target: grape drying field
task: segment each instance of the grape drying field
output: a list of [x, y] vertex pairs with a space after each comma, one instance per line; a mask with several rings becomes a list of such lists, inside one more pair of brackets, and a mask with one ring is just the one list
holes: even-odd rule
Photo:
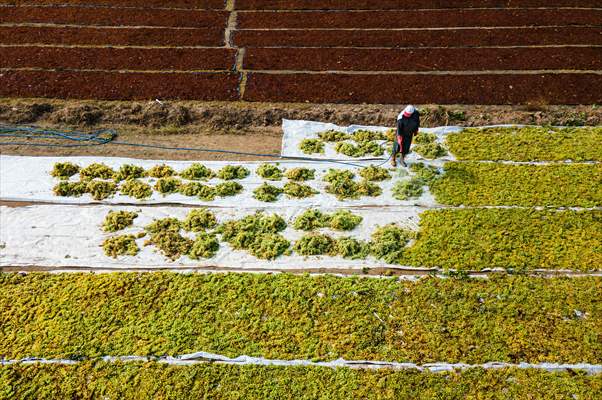
[[[424, 129], [416, 140], [407, 171], [378, 166], [338, 165], [338, 169], [300, 163], [181, 162], [110, 158], [0, 156], [0, 198], [34, 202], [29, 207], [0, 207], [0, 241], [3, 246], [0, 305], [2, 363], [0, 380], [7, 388], [0, 398], [12, 398], [35, 392], [36, 397], [142, 397], [193, 398], [199, 395], [228, 399], [239, 390], [245, 398], [283, 398], [290, 392], [297, 398], [391, 398], [425, 396], [485, 397], [594, 398], [602, 383], [601, 214], [601, 128], [500, 127], [483, 129], [471, 128], [443, 134], [446, 128]], [[349, 132], [342, 128], [307, 133], [295, 148], [284, 146], [282, 152], [301, 151], [320, 157], [323, 153], [352, 156], [368, 149], [373, 156], [390, 147], [387, 128]]]
[[0, 97], [38, 97], [111, 100], [162, 99], [270, 102], [356, 103], [401, 103], [410, 97], [414, 103], [456, 104], [593, 104], [602, 102], [600, 91], [592, 89], [602, 86], [602, 10], [598, 1], [442, 1], [403, 2], [391, 1], [261, 1], [255, 0], [154, 2], [110, 0], [69, 1], [27, 1], [1, 0], [0, 5]]
[[[602, 100], [602, 1], [591, 0], [0, 0], [0, 400], [9, 399], [487, 399], [598, 399], [602, 391], [602, 129], [595, 111]], [[391, 168], [387, 158], [395, 136], [379, 109], [409, 102], [419, 104], [423, 126], [413, 142], [407, 167]], [[69, 148], [32, 147], [63, 144], [51, 130], [69, 127], [92, 133], [99, 146], [68, 142]], [[230, 158], [195, 158], [209, 153], [175, 151], [199, 146], [218, 150], [225, 142], [237, 153]], [[518, 108], [531, 113], [526, 125], [507, 125]], [[366, 104], [376, 107], [374, 119], [362, 119]], [[210, 133], [200, 132], [200, 120], [209, 121]], [[149, 147], [163, 147], [161, 155], [145, 151]], [[550, 104], [567, 108], [555, 115]], [[278, 128], [277, 141], [267, 130]]]

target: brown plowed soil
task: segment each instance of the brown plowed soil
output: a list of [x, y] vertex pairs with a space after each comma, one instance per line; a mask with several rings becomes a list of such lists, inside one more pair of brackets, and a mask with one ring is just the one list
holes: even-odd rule
[[28, 47], [0, 47], [0, 68], [30, 68], [53, 69], [122, 70], [177, 70], [181, 71], [204, 70], [229, 70], [234, 69], [236, 50], [221, 48], [123, 48], [78, 48], [26, 46]]
[[[83, 99], [168, 99], [390, 103], [398, 101], [479, 104], [556, 103], [598, 103], [601, 97], [595, 89], [600, 81], [600, 74], [575, 74], [574, 71], [599, 71], [602, 57], [598, 44], [602, 44], [602, 8], [549, 8], [553, 6], [575, 6], [574, 0], [553, 0], [545, 5], [539, 0], [432, 1], [382, 2], [327, 0], [306, 1], [240, 2], [239, 7], [333, 7], [328, 11], [241, 11], [234, 15], [227, 11], [168, 8], [218, 5], [202, 1], [180, 0], [163, 4], [157, 1], [126, 0], [66, 0], [66, 5], [58, 5], [58, 0], [48, 0], [45, 6], [28, 5], [16, 0], [17, 6], [0, 0], [0, 24], [53, 24], [53, 27], [0, 27], [0, 43], [19, 46], [0, 47], [0, 96], [28, 96]], [[235, 17], [234, 49], [184, 49], [208, 41], [225, 45], [226, 25], [230, 16]], [[248, 41], [253, 45], [241, 52], [243, 70], [239, 71], [235, 52]], [[528, 75], [527, 71], [562, 70], [562, 74]], [[356, 10], [378, 5], [392, 10]], [[343, 73], [312, 74], [311, 71], [339, 71]], [[438, 9], [403, 9], [407, 7], [445, 7]], [[541, 5], [548, 6], [541, 8], [508, 8]], [[587, 7], [594, 0], [586, 0], [578, 6]], [[509, 48], [523, 45], [533, 46], [527, 49]], [[133, 49], [136, 44], [153, 48]], [[59, 26], [71, 24], [82, 26], [65, 28]], [[575, 44], [584, 45], [577, 49], [568, 47]], [[500, 76], [499, 70], [512, 71]], [[42, 44], [57, 44], [52, 49]], [[272, 71], [276, 74], [266, 74], [259, 71]], [[77, 49], [64, 46], [78, 44]], [[445, 74], [440, 71], [460, 71]], [[96, 48], [81, 47], [88, 44]]]
[[51, 44], [74, 45], [99, 45], [160, 46], [222, 46], [224, 42], [224, 33], [222, 29], [206, 28], [175, 29], [167, 28], [105, 28], [73, 27], [31, 27], [22, 26], [18, 27], [0, 27], [0, 43], [7, 44]]
[[119, 26], [154, 26], [177, 27], [225, 27], [229, 12], [222, 11], [174, 10], [115, 8], [56, 7], [55, 7], [2, 7], [0, 14], [0, 23], [42, 23], [88, 25]]
[[471, 46], [475, 47], [488, 46], [549, 45], [602, 45], [602, 30], [597, 27], [529, 27], [527, 28], [491, 29], [484, 28], [431, 30], [313, 30], [238, 30], [234, 32], [233, 39], [236, 46], [243, 47], [391, 47], [438, 47]]
[[517, 7], [599, 7], [600, 3], [596, 0], [406, 0], [402, 1], [396, 0], [309, 0], [236, 0], [236, 9], [243, 10], [327, 10], [340, 9], [344, 10], [393, 9], [418, 9], [441, 8], [474, 8]]
[[593, 70], [602, 69], [602, 47], [590, 48], [560, 47], [556, 48], [541, 47], [539, 48], [466, 48], [446, 49], [442, 48], [430, 49], [352, 49], [330, 48], [251, 48], [246, 51], [243, 64], [245, 69], [254, 70], [343, 71], [472, 71], [497, 70]]
[[241, 29], [305, 28], [386, 28], [471, 27], [522, 26], [540, 25], [544, 26], [557, 25], [602, 25], [602, 10], [585, 10], [577, 9], [569, 11], [558, 9], [542, 9], [538, 10], [520, 9], [497, 9], [455, 10], [431, 10], [421, 11], [417, 10], [395, 11], [341, 11], [323, 12], [319, 11], [295, 12], [242, 12], [238, 14], [237, 26]]
[[167, 2], [163, 0], [0, 0], [0, 4], [21, 5], [72, 5], [77, 6], [81, 5], [86, 6], [111, 6], [134, 7], [143, 7], [178, 8], [201, 9], [223, 9], [225, 5], [225, 0], [170, 0]]
[[379, 103], [421, 103], [432, 102], [440, 104], [523, 104], [529, 102], [559, 104], [598, 104], [602, 102], [602, 92], [596, 89], [602, 86], [602, 75], [592, 74], [529, 74], [433, 75], [385, 74], [381, 75], [341, 74], [283, 74], [249, 73], [244, 100], [254, 101], [326, 102], [335, 103], [356, 102]]
[[38, 97], [82, 99], [123, 100], [151, 99], [238, 100], [238, 74], [230, 73], [143, 73], [75, 72], [28, 71], [0, 71], [0, 97]]

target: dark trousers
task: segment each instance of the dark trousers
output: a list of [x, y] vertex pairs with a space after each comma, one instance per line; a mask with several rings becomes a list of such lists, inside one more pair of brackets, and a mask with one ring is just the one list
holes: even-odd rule
[[[410, 152], [410, 148], [413, 136], [412, 134], [402, 134], [401, 136], [397, 135], [393, 144], [392, 156], [394, 156], [401, 151], [402, 155], [405, 156]], [[401, 147], [399, 143], [401, 137]]]

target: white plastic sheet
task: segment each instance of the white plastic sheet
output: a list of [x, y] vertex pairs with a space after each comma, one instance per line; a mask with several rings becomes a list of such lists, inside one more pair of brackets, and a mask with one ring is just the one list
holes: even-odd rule
[[[386, 127], [356, 125], [352, 125], [345, 127], [330, 123], [317, 122], [300, 120], [288, 120], [284, 119], [282, 125], [283, 132], [282, 147], [282, 155], [294, 157], [308, 157], [320, 159], [350, 159], [350, 157], [337, 153], [334, 149], [334, 143], [326, 143], [324, 153], [306, 154], [300, 150], [300, 143], [305, 139], [313, 139], [318, 138], [318, 133], [329, 130], [334, 130], [348, 133], [352, 133], [359, 130], [368, 130], [381, 132], [385, 132], [392, 128]], [[437, 142], [443, 144], [447, 134], [452, 133], [459, 132], [464, 128], [456, 126], [444, 126], [446, 127], [426, 128], [420, 128], [420, 132], [425, 133], [431, 133], [435, 134], [437, 138]], [[451, 154], [434, 160], [427, 160], [412, 151], [405, 159], [409, 162], [426, 162], [433, 165], [441, 165], [445, 161], [451, 161], [456, 159]], [[382, 158], [382, 161], [386, 160], [391, 152], [391, 146], [382, 141], [384, 150]]]
[[[358, 199], [340, 201], [333, 195], [326, 193], [325, 189], [326, 183], [322, 181], [322, 177], [330, 168], [351, 170], [358, 175], [358, 169], [353, 166], [338, 164], [287, 162], [281, 162], [277, 165], [282, 169], [287, 168], [304, 167], [316, 169], [316, 180], [303, 182], [321, 193], [305, 199], [288, 198], [284, 193], [278, 201], [271, 203], [259, 201], [253, 197], [253, 190], [265, 182], [282, 188], [288, 179], [284, 178], [280, 181], [267, 181], [257, 175], [255, 169], [264, 162], [196, 161], [216, 171], [227, 165], [243, 165], [252, 172], [246, 179], [236, 181], [244, 186], [244, 191], [238, 195], [230, 197], [217, 197], [212, 201], [206, 201], [193, 197], [176, 194], [163, 195], [155, 191], [150, 199], [140, 200], [119, 194], [101, 201], [96, 201], [88, 194], [78, 197], [58, 197], [53, 192], [53, 187], [61, 180], [51, 177], [50, 172], [56, 162], [70, 162], [84, 167], [93, 163], [103, 163], [117, 170], [122, 164], [132, 164], [148, 168], [165, 163], [179, 172], [191, 165], [192, 161], [143, 160], [126, 158], [100, 157], [31, 157], [0, 155], [0, 200], [11, 201], [48, 202], [67, 204], [87, 204], [94, 203], [117, 204], [173, 204], [202, 205], [218, 207], [244, 207], [249, 208], [258, 207], [269, 208], [322, 206], [327, 207], [379, 206], [398, 205], [427, 207], [436, 205], [428, 190], [419, 199], [400, 201], [393, 198], [392, 189], [396, 181], [410, 173], [405, 169], [391, 170], [393, 179], [377, 183], [384, 191], [379, 197], [362, 197]], [[204, 183], [212, 185], [225, 181], [214, 178]], [[152, 184], [157, 179], [143, 178]], [[70, 181], [79, 180], [77, 174]]]
[[[231, 249], [227, 243], [220, 241], [220, 250], [212, 259], [194, 260], [184, 256], [172, 262], [152, 246], [144, 246], [145, 238], [138, 239], [137, 243], [141, 251], [135, 256], [123, 256], [112, 258], [105, 255], [101, 246], [105, 238], [123, 234], [136, 234], [155, 219], [174, 217], [183, 220], [191, 209], [186, 207], [85, 206], [67, 205], [40, 205], [14, 208], [0, 206], [0, 266], [87, 267], [98, 269], [161, 268], [214, 267], [261, 270], [317, 268], [354, 268], [392, 266], [372, 258], [365, 260], [348, 260], [340, 257], [320, 256], [304, 257], [294, 253], [290, 256], [282, 256], [273, 261], [259, 260], [245, 251]], [[419, 220], [417, 207], [391, 207], [387, 208], [366, 208], [353, 210], [354, 213], [363, 217], [362, 223], [352, 231], [342, 232], [325, 229], [319, 230], [334, 237], [351, 236], [357, 239], [368, 240], [373, 230], [378, 226], [395, 223], [408, 229], [417, 229]], [[118, 210], [136, 211], [139, 215], [134, 221], [134, 226], [112, 234], [102, 231], [101, 226], [108, 212]], [[307, 209], [300, 207], [286, 207], [278, 210], [267, 210], [266, 215], [276, 212], [286, 220], [289, 226], [281, 233], [291, 242], [298, 240], [305, 232], [292, 229], [292, 221]], [[220, 223], [228, 220], [241, 218], [254, 213], [258, 209], [228, 208], [211, 208]], [[320, 208], [324, 212], [332, 212], [336, 209]], [[194, 239], [194, 234], [182, 233]]]
[[[412, 369], [420, 371], [441, 372], [476, 368], [491, 369], [513, 368], [526, 369], [539, 369], [551, 372], [560, 372], [568, 370], [579, 370], [591, 374], [602, 374], [602, 365], [598, 364], [578, 363], [573, 364], [551, 363], [525, 363], [489, 362], [481, 364], [447, 363], [443, 362], [420, 364], [405, 362], [366, 360], [348, 360], [341, 358], [330, 361], [317, 361], [298, 359], [291, 360], [269, 359], [261, 357], [254, 357], [243, 355], [233, 358], [209, 352], [201, 351], [194, 353], [177, 356], [148, 357], [140, 356], [106, 356], [95, 359], [107, 362], [142, 362], [155, 361], [161, 363], [173, 365], [191, 365], [209, 362], [223, 364], [242, 365], [277, 366], [291, 367], [298, 366], [363, 369], [386, 369], [403, 370]], [[46, 364], [77, 365], [80, 361], [65, 359], [51, 359], [27, 358], [18, 360], [0, 360], [0, 365], [23, 364]]]
[[[335, 143], [325, 143], [324, 153], [305, 154], [300, 149], [300, 143], [306, 139], [315, 139], [319, 137], [317, 133], [329, 130], [334, 130], [351, 134], [359, 129], [383, 132], [389, 131], [390, 127], [356, 125], [340, 126], [330, 123], [299, 120], [289, 120], [283, 119], [283, 125], [282, 156], [293, 157], [310, 157], [316, 159], [322, 159], [343, 160], [351, 162], [362, 162], [380, 164], [389, 158], [392, 146], [384, 141], [380, 141], [384, 150], [382, 157], [376, 159], [371, 156], [367, 158], [351, 158], [334, 150]], [[451, 153], [436, 159], [426, 159], [414, 152], [412, 152], [406, 156], [406, 160], [409, 164], [419, 162], [440, 168], [448, 161], [457, 161], [456, 157]], [[464, 128], [459, 126], [443, 126], [431, 128], [420, 128], [420, 132], [435, 134], [437, 143], [444, 145], [448, 134], [461, 132]], [[564, 163], [571, 164], [573, 160], [553, 161], [520, 161], [502, 160], [498, 161], [480, 160], [478, 162], [519, 165], [537, 165], [560, 164]], [[532, 125], [523, 125], [501, 124], [476, 127], [473, 128], [519, 128]], [[583, 161], [578, 164], [598, 164], [598, 161]], [[561, 125], [555, 128], [566, 128]]]
[[[230, 162], [198, 161], [216, 171], [226, 165], [243, 165], [252, 171], [251, 175], [240, 182], [244, 188], [244, 193], [233, 197], [218, 198], [209, 202], [177, 194], [164, 196], [158, 193], [144, 201], [117, 195], [102, 202], [113, 206], [90, 206], [95, 202], [88, 194], [79, 198], [54, 196], [52, 188], [59, 180], [49, 176], [55, 161], [70, 161], [83, 167], [97, 161], [117, 169], [124, 164], [134, 164], [146, 168], [165, 163], [180, 171], [191, 165], [191, 161], [171, 161], [100, 157], [27, 157], [0, 155], [0, 199], [33, 202], [67, 203], [75, 205], [34, 206], [18, 208], [0, 207], [0, 266], [75, 267], [89, 267], [95, 270], [167, 268], [181, 270], [194, 267], [212, 267], [249, 270], [295, 270], [311, 268], [339, 269], [389, 266], [374, 259], [352, 261], [336, 257], [312, 257], [288, 256], [272, 261], [259, 260], [243, 251], [234, 251], [224, 243], [216, 256], [208, 260], [193, 261], [185, 257], [172, 261], [143, 245], [144, 239], [137, 240], [142, 251], [135, 257], [127, 256], [115, 259], [105, 256], [99, 245], [109, 235], [100, 230], [100, 224], [109, 210], [141, 210], [136, 227], [127, 229], [124, 233], [138, 232], [145, 225], [155, 219], [171, 216], [183, 218], [190, 209], [172, 205], [209, 206], [216, 213], [220, 221], [241, 217], [259, 210], [280, 213], [289, 222], [308, 208], [317, 207], [328, 213], [338, 208], [353, 208], [353, 212], [364, 216], [364, 223], [356, 231], [345, 233], [334, 233], [334, 236], [347, 235], [366, 240], [377, 225], [396, 222], [411, 229], [416, 229], [420, 213], [424, 207], [438, 207], [428, 190], [418, 199], [407, 201], [394, 200], [391, 190], [394, 183], [408, 173], [407, 169], [392, 170], [393, 180], [376, 183], [384, 189], [381, 196], [339, 201], [335, 196], [325, 193], [322, 175], [330, 168], [357, 170], [354, 166], [306, 162], [280, 162], [280, 168], [306, 167], [316, 169], [316, 179], [305, 183], [320, 191], [319, 195], [305, 199], [289, 199], [284, 195], [275, 203], [266, 203], [253, 199], [252, 191], [265, 181], [256, 174], [255, 169], [263, 162]], [[389, 128], [359, 126], [339, 127], [335, 125], [308, 121], [284, 121], [283, 154], [296, 155], [298, 141], [327, 129], [339, 129], [350, 133], [360, 129], [385, 130]], [[447, 133], [460, 131], [460, 127], [444, 127], [423, 130], [437, 133], [440, 141]], [[289, 228], [283, 234], [291, 241], [297, 240], [303, 233]], [[268, 183], [282, 187], [287, 179]], [[212, 185], [223, 181], [216, 179], [206, 182]], [[440, 165], [443, 160], [437, 160], [429, 164]], [[119, 204], [136, 204], [125, 208]], [[162, 204], [166, 205], [161, 207], [148, 207]]]

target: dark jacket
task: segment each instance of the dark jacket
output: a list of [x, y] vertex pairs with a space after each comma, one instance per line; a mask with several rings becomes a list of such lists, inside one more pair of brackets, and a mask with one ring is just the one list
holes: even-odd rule
[[397, 121], [397, 139], [394, 143], [393, 150], [393, 155], [400, 152], [404, 155], [409, 153], [413, 137], [418, 131], [420, 126], [420, 116], [417, 110], [409, 117], [403, 117]]
[[410, 117], [403, 117], [397, 121], [397, 135], [408, 136], [408, 137], [418, 131], [420, 124], [420, 115], [417, 109]]

